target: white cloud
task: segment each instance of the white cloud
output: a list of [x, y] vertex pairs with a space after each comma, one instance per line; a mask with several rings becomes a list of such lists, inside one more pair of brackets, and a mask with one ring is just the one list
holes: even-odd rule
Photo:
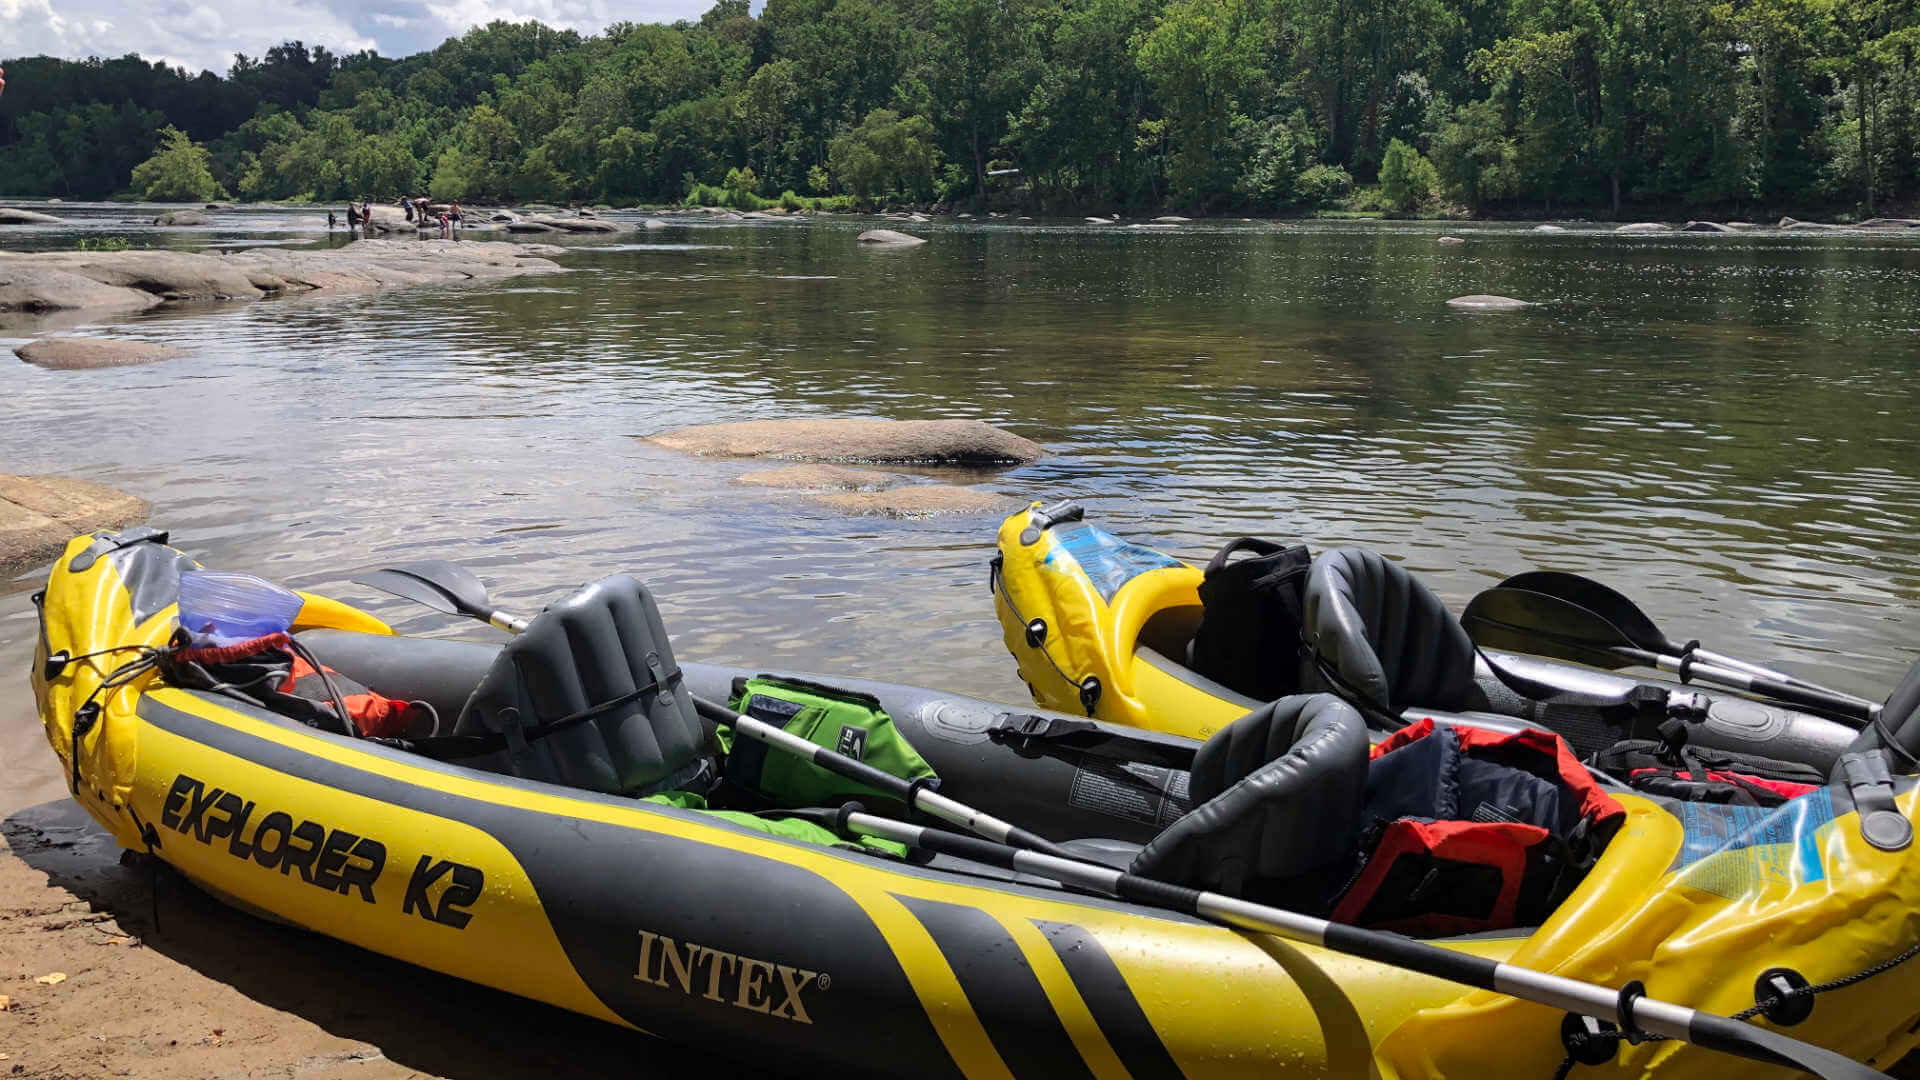
[[109, 57], [136, 52], [146, 57], [225, 73], [236, 51], [257, 57], [283, 41], [296, 40], [342, 53], [374, 48], [388, 56], [406, 56], [498, 18], [519, 23], [530, 19], [590, 34], [617, 20], [662, 21], [699, 18], [713, 0], [421, 0], [99, 0], [0, 0], [0, 58], [43, 54], [77, 59], [93, 55]]

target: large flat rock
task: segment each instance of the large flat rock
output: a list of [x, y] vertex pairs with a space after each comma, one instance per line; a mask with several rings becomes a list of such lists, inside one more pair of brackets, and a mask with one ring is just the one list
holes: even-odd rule
[[0, 572], [14, 573], [44, 561], [57, 554], [74, 535], [96, 529], [121, 527], [142, 520], [150, 509], [144, 500], [102, 485], [63, 476], [0, 474]]
[[1029, 462], [1044, 456], [1044, 449], [1032, 441], [978, 420], [903, 421], [868, 419], [795, 419], [750, 421], [685, 427], [653, 436], [650, 441], [667, 448], [700, 455], [782, 459], [795, 461], [965, 465], [1012, 464]]
[[616, 222], [590, 217], [554, 215], [543, 215], [528, 219], [529, 223], [546, 226], [557, 231], [584, 233], [617, 233], [623, 231], [625, 227]]
[[72, 370], [127, 366], [150, 363], [171, 358], [179, 354], [179, 349], [151, 342], [91, 337], [65, 337], [38, 340], [18, 347], [13, 351], [24, 361], [45, 368]]
[[543, 257], [553, 248], [505, 243], [401, 239], [367, 239], [333, 249], [254, 248], [223, 254], [146, 249], [117, 252], [56, 252], [0, 254], [0, 327], [24, 323], [18, 312], [81, 311], [105, 314], [145, 309], [171, 301], [244, 300], [311, 290], [362, 291], [562, 271], [560, 266]]
[[903, 518], [923, 517], [943, 514], [1004, 512], [1018, 502], [1010, 497], [982, 489], [938, 484], [913, 484], [881, 491], [846, 492], [819, 496], [820, 502], [852, 515]]
[[1449, 307], [1461, 310], [1490, 311], [1512, 311], [1523, 310], [1534, 305], [1529, 302], [1509, 297], [1486, 294], [1473, 294], [1450, 299], [1446, 302]]
[[857, 242], [864, 245], [891, 246], [915, 246], [927, 243], [926, 239], [887, 229], [876, 229], [863, 232], [856, 237]]
[[0, 207], [0, 225], [23, 224], [64, 224], [64, 219], [44, 213], [9, 207]]

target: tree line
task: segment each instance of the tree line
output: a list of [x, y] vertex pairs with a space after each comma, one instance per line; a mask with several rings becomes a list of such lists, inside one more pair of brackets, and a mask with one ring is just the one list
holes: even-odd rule
[[1629, 207], [1831, 207], [1862, 210], [1920, 195], [1920, 6], [1909, 0], [768, 0], [757, 18], [746, 0], [721, 0], [696, 22], [614, 25], [597, 35], [497, 21], [404, 60], [285, 43], [258, 59], [239, 55], [224, 78], [139, 59], [5, 59], [10, 91], [0, 101], [0, 194], [336, 200], [427, 192], [440, 199], [603, 203], [834, 196], [857, 202], [1019, 199], [1037, 209], [1168, 207], [1282, 212], [1318, 208], [1625, 213]]

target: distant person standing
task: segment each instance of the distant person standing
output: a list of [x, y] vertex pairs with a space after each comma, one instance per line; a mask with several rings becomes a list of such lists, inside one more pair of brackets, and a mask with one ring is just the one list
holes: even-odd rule
[[415, 221], [415, 215], [412, 200], [403, 196], [398, 201], [399, 206], [403, 209], [407, 222], [412, 223]]
[[337, 217], [334, 213], [330, 211], [327, 216], [327, 222], [330, 233], [335, 230], [337, 226]]
[[356, 230], [360, 223], [360, 215], [359, 210], [356, 204], [349, 202], [346, 212], [346, 216], [347, 226], [350, 232]]

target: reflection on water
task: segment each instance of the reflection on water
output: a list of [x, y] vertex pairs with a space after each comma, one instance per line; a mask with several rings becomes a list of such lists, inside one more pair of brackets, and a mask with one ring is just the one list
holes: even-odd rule
[[[1876, 237], [1610, 235], [1474, 229], [1465, 247], [1438, 247], [1428, 226], [1230, 224], [1154, 232], [955, 222], [912, 227], [933, 242], [907, 251], [861, 251], [855, 222], [702, 223], [570, 244], [568, 277], [146, 315], [115, 329], [184, 347], [189, 355], [165, 365], [84, 373], [5, 367], [0, 470], [72, 472], [144, 494], [178, 543], [204, 560], [361, 600], [408, 631], [470, 632], [345, 582], [355, 571], [387, 561], [440, 556], [469, 564], [523, 610], [598, 574], [632, 569], [657, 588], [684, 656], [889, 677], [1023, 701], [984, 591], [994, 520], [971, 515], [903, 522], [845, 518], [800, 496], [729, 484], [748, 465], [681, 458], [634, 438], [681, 424], [794, 415], [981, 417], [1048, 444], [1054, 456], [985, 481], [1021, 498], [1077, 496], [1113, 531], [1197, 558], [1240, 533], [1373, 545], [1405, 559], [1456, 604], [1510, 571], [1549, 566], [1595, 574], [1636, 598], [1675, 636], [1758, 657], [1880, 698], [1916, 644], [1904, 615], [1920, 602], [1920, 457], [1911, 416], [1920, 375], [1920, 245]], [[0, 693], [0, 758], [29, 762], [35, 796], [60, 794], [21, 679]], [[23, 672], [33, 624], [20, 591], [0, 600], [0, 670]], [[1443, 300], [1481, 291], [1544, 302], [1523, 314], [1457, 314]], [[265, 215], [220, 214], [210, 235], [221, 241], [304, 227]], [[167, 243], [204, 245], [210, 233], [173, 232]]]

